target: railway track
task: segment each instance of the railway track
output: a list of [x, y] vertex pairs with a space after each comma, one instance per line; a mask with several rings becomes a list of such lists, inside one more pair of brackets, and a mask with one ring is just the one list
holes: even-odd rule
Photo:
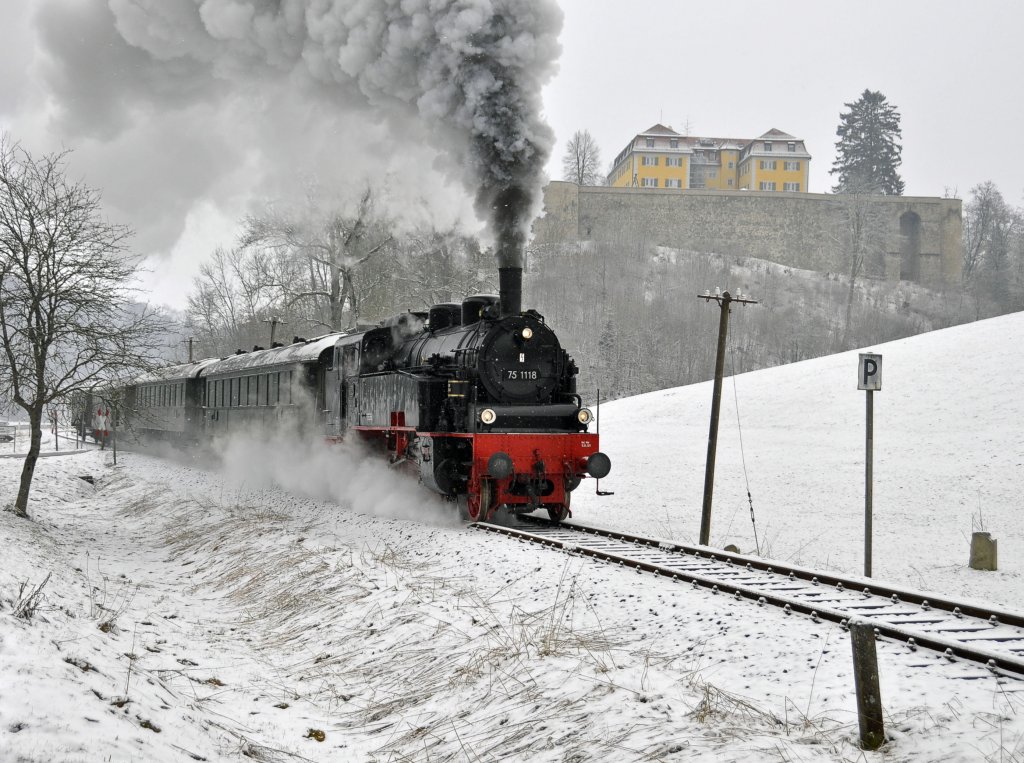
[[815, 620], [827, 620], [845, 625], [853, 619], [869, 622], [879, 636], [903, 643], [911, 650], [927, 649], [952, 660], [962, 659], [982, 664], [995, 673], [1024, 678], [1024, 613], [989, 608], [974, 602], [963, 602], [860, 578], [850, 578], [704, 547], [655, 540], [576, 524], [557, 524], [536, 517], [522, 517], [515, 526], [476, 522], [476, 528], [685, 582], [720, 594], [780, 608], [788, 614], [801, 613]]

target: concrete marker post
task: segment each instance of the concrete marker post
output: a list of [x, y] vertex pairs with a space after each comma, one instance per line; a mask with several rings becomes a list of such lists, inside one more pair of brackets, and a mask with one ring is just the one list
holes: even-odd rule
[[857, 700], [861, 747], [866, 750], [877, 750], [885, 741], [883, 713], [880, 691], [874, 628], [869, 622], [850, 622], [849, 629], [851, 639], [855, 688]]

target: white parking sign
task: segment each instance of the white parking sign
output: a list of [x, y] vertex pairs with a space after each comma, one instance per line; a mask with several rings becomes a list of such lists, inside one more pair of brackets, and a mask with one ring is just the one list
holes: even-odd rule
[[863, 353], [859, 355], [858, 378], [858, 390], [877, 391], [881, 391], [882, 373], [882, 356], [879, 354]]

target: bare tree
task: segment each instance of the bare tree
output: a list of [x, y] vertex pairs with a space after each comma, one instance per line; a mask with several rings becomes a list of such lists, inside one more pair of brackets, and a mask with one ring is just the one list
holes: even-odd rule
[[999, 312], [1009, 309], [1019, 309], [1022, 301], [1021, 276], [1024, 265], [1020, 258], [1024, 251], [1024, 222], [1021, 211], [1009, 205], [993, 182], [987, 181], [973, 187], [971, 200], [965, 205], [963, 222], [964, 248], [962, 279], [965, 291], [973, 293], [979, 318], [984, 304], [988, 300], [990, 311]]
[[[193, 290], [188, 299], [187, 321], [205, 354], [221, 355], [258, 342], [265, 334], [263, 322], [270, 316], [279, 316], [283, 310], [281, 283], [289, 280], [293, 275], [280, 273], [280, 262], [265, 250], [238, 248], [227, 250], [217, 247], [209, 260], [201, 265], [199, 273], [193, 280]], [[285, 320], [290, 324], [294, 322], [289, 315]]]
[[414, 233], [396, 244], [397, 257], [393, 303], [398, 307], [426, 308], [439, 303], [461, 300], [468, 295], [496, 290], [493, 253], [482, 251], [476, 240], [453, 232], [440, 232], [431, 230]]
[[28, 414], [31, 427], [30, 447], [25, 460], [14, 512], [26, 518], [29, 496], [41, 444], [44, 411], [78, 391], [113, 385], [149, 367], [160, 325], [154, 313], [131, 302], [129, 285], [137, 273], [137, 260], [129, 256], [127, 246], [131, 230], [105, 221], [100, 214], [100, 194], [95, 190], [66, 178], [66, 151], [35, 158], [5, 134], [0, 137], [0, 344], [8, 374], [1, 378], [2, 391]]
[[886, 220], [879, 205], [871, 198], [876, 192], [873, 184], [869, 182], [860, 183], [849, 181], [847, 193], [836, 196], [834, 202], [841, 210], [840, 220], [835, 236], [849, 268], [849, 281], [842, 332], [838, 350], [848, 349], [851, 332], [851, 316], [859, 278], [867, 272], [873, 271], [875, 275], [883, 275], [885, 269], [884, 258], [888, 249], [889, 239]]
[[600, 185], [603, 178], [600, 168], [600, 153], [598, 145], [588, 130], [575, 132], [569, 141], [562, 161], [563, 171], [563, 179], [581, 185]]
[[284, 293], [284, 302], [290, 308], [304, 302], [314, 307], [315, 320], [326, 330], [338, 330], [355, 326], [359, 320], [363, 301], [377, 281], [368, 275], [369, 264], [388, 250], [393, 237], [387, 232], [385, 221], [376, 213], [372, 189], [367, 187], [350, 215], [335, 211], [323, 212], [312, 201], [302, 213], [270, 208], [265, 216], [246, 218], [242, 246], [269, 249], [279, 258], [302, 264], [302, 279], [278, 284]]

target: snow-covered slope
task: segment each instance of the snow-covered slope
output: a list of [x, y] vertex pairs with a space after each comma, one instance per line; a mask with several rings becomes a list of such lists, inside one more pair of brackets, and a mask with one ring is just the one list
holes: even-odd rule
[[[29, 523], [0, 511], [0, 761], [95, 761], [787, 760], [1016, 761], [1024, 755], [1024, 686], [883, 640], [877, 647], [890, 743], [878, 754], [858, 751], [849, 641], [840, 627], [720, 598], [684, 585], [467, 530], [409, 481], [345, 449], [272, 451], [265, 442], [233, 447], [223, 472], [139, 455], [92, 452], [40, 461]], [[1020, 405], [1013, 388], [1021, 373], [1022, 316], [1011, 316], [882, 346], [885, 388], [876, 395], [876, 574], [909, 584], [992, 598], [1020, 608]], [[864, 393], [855, 391], [855, 353], [752, 374], [735, 380], [760, 540], [776, 556], [860, 569]], [[604, 447], [616, 461], [609, 499], [580, 494], [578, 519], [682, 538], [698, 533], [710, 384], [621, 401], [602, 408]], [[713, 541], [753, 549], [730, 379], [725, 394]], [[986, 525], [1000, 541], [1001, 572], [967, 570], [967, 537], [980, 503]], [[12, 501], [22, 461], [0, 458], [0, 504]], [[43, 590], [31, 618], [16, 616], [18, 605], [40, 584]]]
[[[874, 575], [923, 588], [978, 596], [1020, 608], [1024, 593], [1024, 312], [864, 348], [883, 355], [883, 389], [874, 394]], [[850, 352], [724, 379], [711, 536], [713, 546], [734, 543], [747, 553], [756, 550], [746, 485], [749, 480], [760, 548], [777, 558], [854, 573], [863, 571], [866, 393], [857, 390], [858, 352]], [[602, 406], [602, 447], [613, 459], [613, 472], [600, 486], [616, 495], [598, 499], [586, 485], [574, 499], [574, 510], [580, 520], [695, 542], [699, 531], [712, 390], [709, 382], [616, 401]], [[1000, 571], [978, 572], [967, 569], [971, 531], [981, 525], [999, 541]]]

